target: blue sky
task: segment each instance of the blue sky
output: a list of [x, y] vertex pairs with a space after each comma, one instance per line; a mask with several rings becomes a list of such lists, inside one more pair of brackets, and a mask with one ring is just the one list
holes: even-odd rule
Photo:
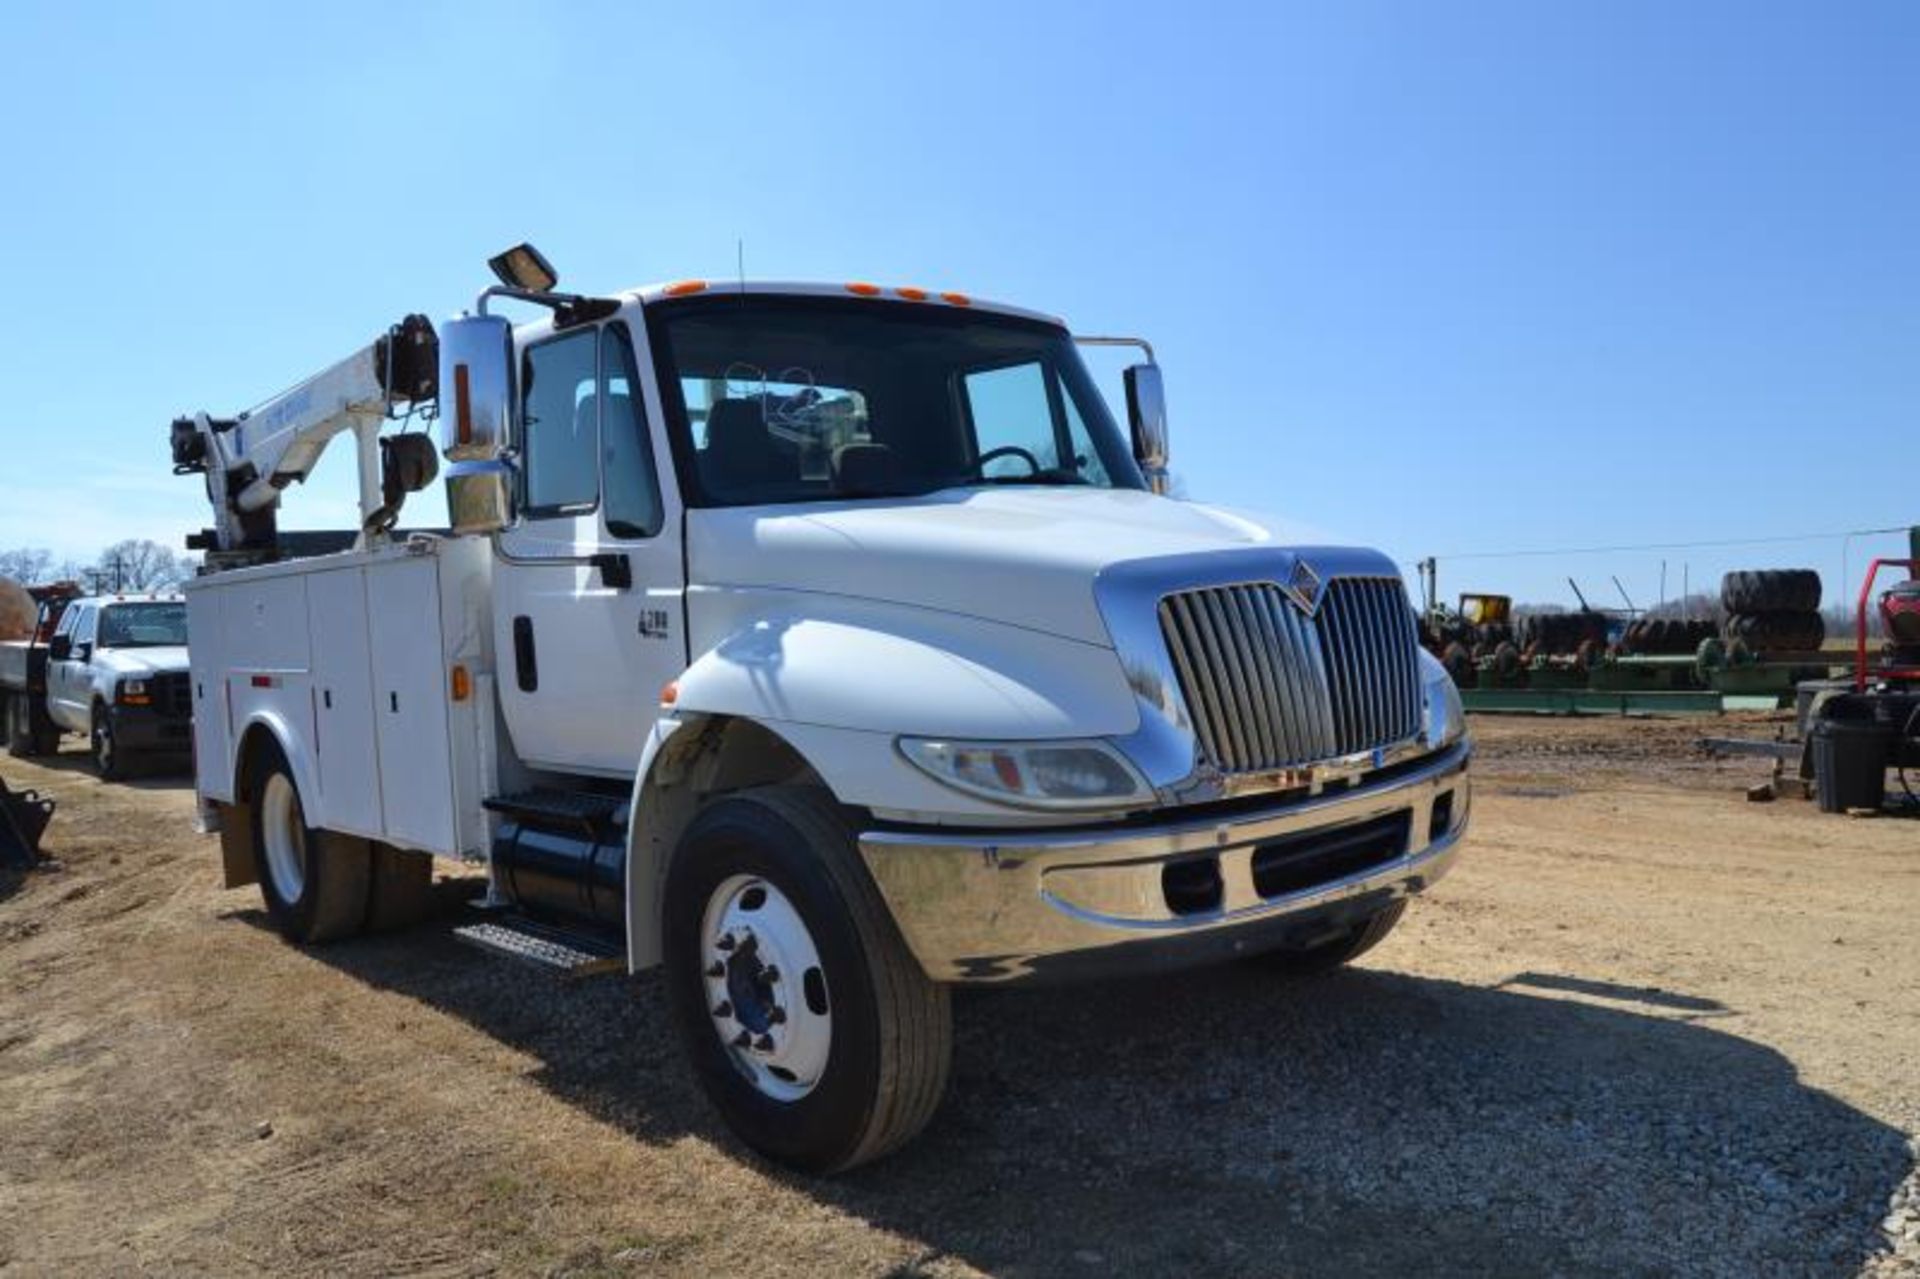
[[[468, 304], [497, 248], [531, 237], [581, 289], [732, 272], [738, 239], [754, 276], [860, 278], [964, 289], [1062, 314], [1078, 329], [1147, 334], [1167, 369], [1177, 469], [1195, 497], [1281, 513], [1412, 561], [1423, 554], [1717, 540], [1903, 525], [1920, 517], [1920, 8], [1912, 4], [1532, 3], [1102, 6], [1098, 19], [1062, 4], [12, 6], [0, 101], [6, 196], [0, 205], [12, 299], [0, 328], [11, 394], [0, 461], [0, 543], [87, 554], [119, 536], [177, 537], [206, 519], [194, 484], [166, 474], [165, 425], [182, 410], [233, 411], [354, 348], [404, 311], [447, 315]], [[1643, 604], [1657, 593], [1660, 560], [1699, 583], [1728, 567], [1807, 562], [1837, 584], [1843, 544], [1830, 538], [1751, 547], [1442, 562], [1442, 586], [1565, 601], [1569, 572], [1593, 595], [1616, 572]], [[333, 522], [349, 508], [344, 450], [289, 509], [288, 524]], [[1852, 569], [1903, 540], [1869, 537], [1846, 546]]]

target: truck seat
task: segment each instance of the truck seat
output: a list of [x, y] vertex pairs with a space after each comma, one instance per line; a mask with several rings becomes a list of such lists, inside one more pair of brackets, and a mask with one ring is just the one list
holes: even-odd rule
[[767, 430], [761, 401], [757, 398], [724, 398], [714, 403], [707, 414], [706, 447], [698, 453], [701, 478], [708, 487], [724, 492], [797, 480], [797, 468], [793, 459], [778, 448]]

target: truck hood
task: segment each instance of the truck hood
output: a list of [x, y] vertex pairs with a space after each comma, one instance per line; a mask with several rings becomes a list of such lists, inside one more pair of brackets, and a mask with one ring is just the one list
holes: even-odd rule
[[1200, 552], [1310, 544], [1324, 540], [1305, 530], [1230, 511], [1129, 490], [1022, 487], [949, 490], [919, 497], [799, 506], [699, 509], [688, 513], [689, 569], [694, 586], [823, 592], [954, 612], [1102, 645], [1110, 642], [1095, 600], [1094, 581], [1102, 569], [1125, 561]]
[[124, 648], [99, 650], [93, 660], [93, 665], [125, 675], [140, 676], [189, 670], [190, 663], [188, 647], [179, 645]]

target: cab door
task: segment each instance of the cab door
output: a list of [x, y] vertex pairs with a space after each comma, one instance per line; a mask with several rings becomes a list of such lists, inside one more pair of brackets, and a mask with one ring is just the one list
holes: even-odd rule
[[91, 704], [91, 673], [89, 664], [96, 635], [99, 610], [96, 604], [82, 603], [67, 608], [54, 633], [68, 641], [68, 655], [56, 662], [49, 653], [46, 676], [46, 697], [48, 716], [59, 726], [70, 731], [87, 731], [90, 726]]
[[519, 522], [499, 537], [494, 576], [498, 685], [513, 745], [523, 761], [550, 768], [630, 778], [659, 709], [661, 687], [680, 673], [686, 660], [679, 502], [670, 485], [662, 484], [656, 459], [668, 456], [642, 330], [623, 319], [597, 326], [572, 328], [524, 346], [519, 367]]

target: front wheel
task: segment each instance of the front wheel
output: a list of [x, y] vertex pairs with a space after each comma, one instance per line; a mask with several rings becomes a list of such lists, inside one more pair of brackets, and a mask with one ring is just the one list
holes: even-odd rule
[[811, 787], [763, 787], [731, 795], [708, 806], [691, 825], [674, 853], [665, 885], [665, 966], [683, 1037], [703, 1087], [728, 1124], [748, 1145], [781, 1162], [809, 1172], [837, 1172], [881, 1157], [907, 1142], [929, 1121], [944, 1092], [952, 1053], [948, 990], [930, 981], [907, 948], [857, 855], [856, 835], [833, 798]]
[[94, 770], [102, 781], [117, 781], [125, 777], [124, 762], [114, 734], [111, 718], [104, 706], [95, 705], [92, 711], [90, 736], [91, 756]]
[[1404, 915], [1408, 902], [1402, 898], [1369, 916], [1364, 918], [1343, 933], [1309, 946], [1277, 949], [1251, 957], [1254, 963], [1289, 976], [1316, 976], [1330, 972], [1350, 962], [1379, 944], [1392, 930]]

